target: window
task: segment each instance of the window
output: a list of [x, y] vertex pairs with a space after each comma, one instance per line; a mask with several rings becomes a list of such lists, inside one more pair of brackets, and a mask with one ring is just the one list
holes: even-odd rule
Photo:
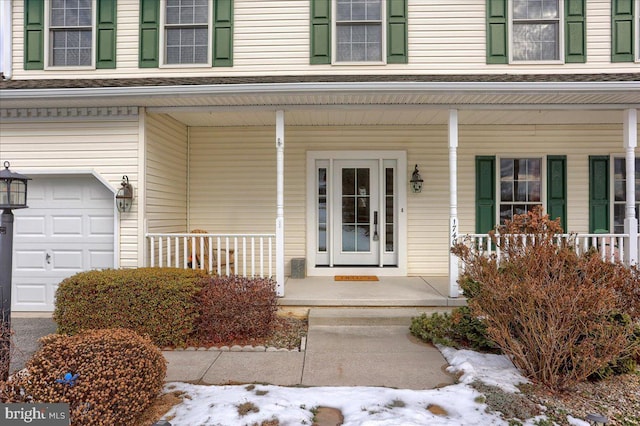
[[502, 64], [528, 62], [547, 62], [586, 63], [586, 0], [486, 0], [486, 63], [491, 64]]
[[541, 185], [542, 181], [541, 168], [542, 161], [541, 158], [500, 158], [500, 199], [499, 206], [500, 224], [504, 224], [506, 220], [511, 220], [514, 215], [525, 214], [536, 206], [541, 206]]
[[116, 68], [116, 0], [24, 0], [24, 70], [42, 70], [48, 67], [77, 67]]
[[[614, 158], [613, 201], [613, 233], [624, 233], [624, 225], [626, 201], [626, 163], [625, 158]], [[635, 182], [636, 218], [639, 218], [640, 204], [640, 158], [635, 158]], [[640, 231], [640, 223], [639, 228]]]
[[336, 45], [336, 62], [377, 62], [382, 61], [383, 35], [383, 7], [382, 0], [336, 0], [336, 27], [335, 31]]
[[51, 0], [49, 26], [50, 66], [92, 66], [93, 37], [93, 13], [91, 0]]
[[357, 63], [368, 64], [372, 63], [403, 64], [408, 63], [408, 0], [310, 0], [310, 63], [314, 65], [321, 64], [352, 64]]
[[534, 206], [543, 206], [551, 219], [559, 218], [563, 229], [567, 229], [567, 160], [565, 155], [549, 155], [545, 157], [529, 157], [523, 158], [507, 157], [497, 158], [493, 156], [476, 156], [476, 177], [475, 181], [476, 215], [476, 233], [483, 234], [495, 228], [496, 224], [504, 224], [505, 220], [511, 220], [515, 214], [524, 214], [532, 210]]
[[560, 7], [559, 0], [513, 0], [512, 23], [512, 60], [517, 61], [545, 61], [558, 60], [560, 56]]
[[209, 15], [208, 0], [166, 0], [164, 33], [165, 39], [165, 64], [207, 64], [209, 61], [208, 57], [209, 49]]
[[234, 0], [140, 0], [139, 62], [139, 68], [157, 68], [162, 65], [172, 66], [189, 65], [220, 67], [233, 67], [233, 30]]

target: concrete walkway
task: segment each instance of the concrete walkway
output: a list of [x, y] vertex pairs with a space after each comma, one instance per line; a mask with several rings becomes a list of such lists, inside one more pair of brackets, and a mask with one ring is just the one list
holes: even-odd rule
[[[311, 309], [309, 320], [309, 329], [305, 348], [299, 352], [243, 352], [200, 350], [179, 350], [162, 352], [168, 362], [166, 381], [180, 381], [207, 384], [265, 383], [286, 386], [379, 386], [410, 389], [425, 389], [445, 386], [454, 382], [454, 378], [444, 371], [448, 364], [436, 348], [417, 340], [409, 334], [406, 312], [378, 325], [361, 325], [377, 323], [366, 316], [341, 311], [341, 318], [322, 310]], [[12, 371], [20, 368], [36, 348], [37, 337], [55, 331], [55, 324], [48, 318], [29, 318], [20, 317], [12, 319], [15, 332], [14, 339], [16, 349]], [[343, 318], [356, 318], [347, 322]]]

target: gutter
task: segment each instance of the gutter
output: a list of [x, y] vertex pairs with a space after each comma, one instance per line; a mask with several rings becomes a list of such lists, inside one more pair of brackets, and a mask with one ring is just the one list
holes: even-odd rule
[[353, 82], [305, 83], [265, 83], [159, 86], [71, 88], [33, 89], [1, 89], [0, 94], [3, 101], [15, 101], [55, 99], [68, 99], [112, 98], [123, 99], [139, 97], [174, 97], [277, 94], [283, 95], [307, 94], [386, 93], [408, 93], [413, 94], [430, 93], [476, 93], [526, 94], [555, 93], [594, 93], [637, 92], [640, 103], [640, 84], [636, 81], [625, 81], [623, 82], [405, 82]]

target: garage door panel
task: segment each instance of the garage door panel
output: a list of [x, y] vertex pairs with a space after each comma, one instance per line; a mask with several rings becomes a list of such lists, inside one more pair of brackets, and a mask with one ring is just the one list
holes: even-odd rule
[[88, 219], [89, 223], [89, 234], [93, 236], [113, 236], [113, 216], [97, 215], [89, 215]]
[[53, 237], [58, 236], [75, 236], [82, 237], [83, 233], [83, 215], [52, 215], [51, 220], [52, 225], [51, 234]]
[[83, 250], [52, 250], [51, 261], [51, 271], [74, 271], [79, 272], [83, 270]]
[[46, 263], [46, 250], [14, 250], [13, 259], [14, 267], [16, 272], [27, 271], [44, 271]]
[[45, 236], [46, 226], [46, 220], [44, 216], [40, 216], [26, 217], [20, 216], [22, 217], [15, 217], [14, 224], [14, 238], [19, 237], [28, 236], [32, 237]]
[[14, 311], [53, 311], [55, 291], [62, 280], [79, 272], [92, 269], [114, 268], [114, 194], [91, 175], [70, 175], [65, 176], [33, 176], [29, 184], [28, 209], [16, 210], [14, 228], [14, 261], [12, 302]]
[[13, 297], [14, 301], [17, 305], [22, 304], [29, 305], [35, 308], [39, 307], [43, 309], [47, 306], [48, 298], [48, 285], [44, 282], [30, 282], [26, 282], [15, 287], [15, 296]]
[[52, 201], [76, 201], [80, 202], [83, 200], [82, 193], [84, 191], [78, 191], [78, 187], [68, 180], [70, 183], [63, 185], [57, 185], [53, 186], [50, 192]]
[[105, 269], [113, 267], [114, 253], [113, 251], [109, 251], [91, 250], [89, 253], [89, 265], [90, 269]]

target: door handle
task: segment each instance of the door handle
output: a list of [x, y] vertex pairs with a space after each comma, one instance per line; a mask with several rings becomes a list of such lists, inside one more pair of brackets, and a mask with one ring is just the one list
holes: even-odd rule
[[373, 241], [377, 241], [379, 240], [378, 231], [378, 211], [374, 211], [374, 228]]
[[47, 252], [45, 259], [47, 264], [50, 264], [51, 262], [51, 255], [48, 253]]

